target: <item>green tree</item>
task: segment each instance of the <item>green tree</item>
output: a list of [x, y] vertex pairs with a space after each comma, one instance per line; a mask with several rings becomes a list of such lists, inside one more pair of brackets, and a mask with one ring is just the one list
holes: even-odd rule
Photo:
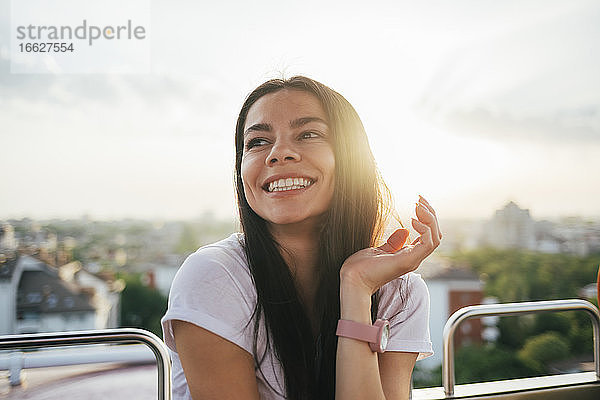
[[500, 332], [500, 336], [497, 343], [501, 346], [505, 346], [514, 350], [520, 349], [531, 334], [532, 325], [531, 316], [528, 315], [524, 316], [520, 316], [504, 317], [499, 320], [498, 327]]
[[[562, 254], [546, 254], [512, 249], [506, 250], [489, 248], [466, 252], [457, 252], [452, 257], [454, 262], [471, 268], [485, 280], [485, 295], [497, 297], [502, 302], [513, 302], [560, 299], [577, 298], [579, 289], [588, 284], [596, 281], [598, 266], [600, 262], [600, 254], [594, 254], [584, 257]], [[539, 362], [538, 358], [530, 356], [539, 340], [538, 335], [551, 332], [558, 337], [570, 352], [574, 356], [591, 353], [593, 336], [589, 316], [583, 312], [569, 312], [565, 313], [546, 313], [506, 318], [501, 318], [498, 325], [500, 336], [497, 345], [511, 349], [515, 353], [521, 349], [522, 362], [527, 361], [529, 368], [539, 371], [544, 364]], [[560, 353], [564, 347], [559, 345], [555, 350]]]
[[550, 312], [546, 313], [542, 313], [536, 314], [535, 322], [532, 334], [535, 335], [551, 331], [557, 332], [565, 337], [568, 336], [572, 328], [573, 321], [568, 314], [572, 314], [574, 312], [565, 313]]
[[568, 336], [571, 352], [576, 355], [586, 353], [593, 353], [593, 326], [589, 315], [583, 311], [575, 311], [567, 314], [570, 322], [570, 329]]
[[517, 378], [535, 375], [534, 371], [519, 358], [515, 352], [508, 348], [492, 345], [470, 345], [462, 347], [457, 351], [455, 359], [456, 369], [456, 382], [460, 384]]
[[564, 254], [549, 254], [520, 250], [501, 250], [488, 248], [467, 252], [459, 252], [453, 255], [452, 259], [458, 263], [467, 265], [480, 274], [486, 276], [486, 282], [485, 291], [487, 295], [496, 296], [501, 302], [510, 302], [532, 300], [564, 299], [578, 296], [578, 290], [587, 284], [595, 282], [600, 261], [600, 254], [595, 254], [585, 257], [580, 257]]
[[547, 332], [531, 338], [527, 340], [523, 349], [518, 352], [518, 356], [521, 361], [530, 368], [538, 373], [548, 373], [547, 365], [551, 362], [563, 359], [569, 356], [569, 344], [561, 335], [555, 332]]
[[[488, 345], [473, 345], [463, 346], [456, 350], [455, 359], [456, 383], [460, 384], [526, 377], [535, 375], [535, 371], [525, 365], [513, 350], [507, 347], [490, 344]], [[426, 371], [419, 368], [418, 362], [413, 375], [413, 383], [415, 388], [434, 387], [442, 386], [441, 370], [441, 366], [430, 371]]]
[[162, 333], [160, 324], [160, 320], [165, 313], [167, 308], [167, 298], [155, 289], [148, 287], [142, 283], [140, 274], [121, 276], [125, 281], [126, 285], [121, 297], [121, 327], [139, 327], [150, 331], [161, 337]]

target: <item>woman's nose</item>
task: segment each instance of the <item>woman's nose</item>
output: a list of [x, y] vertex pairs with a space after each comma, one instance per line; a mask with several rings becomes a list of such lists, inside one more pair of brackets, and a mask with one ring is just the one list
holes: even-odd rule
[[266, 160], [267, 165], [273, 165], [278, 163], [294, 161], [299, 161], [301, 158], [300, 153], [296, 150], [292, 144], [285, 141], [277, 141], [272, 147], [270, 152]]

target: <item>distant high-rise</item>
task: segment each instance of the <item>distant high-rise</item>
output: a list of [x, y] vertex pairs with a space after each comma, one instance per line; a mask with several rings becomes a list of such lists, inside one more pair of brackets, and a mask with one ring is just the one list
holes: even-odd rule
[[536, 241], [535, 222], [531, 217], [528, 209], [521, 209], [515, 202], [511, 201], [503, 208], [496, 211], [494, 216], [485, 228], [483, 240], [484, 244], [493, 247], [503, 249], [513, 248], [534, 250], [536, 247]]
[[0, 252], [8, 251], [15, 251], [17, 248], [17, 241], [15, 237], [14, 227], [8, 223], [3, 223], [0, 227]]

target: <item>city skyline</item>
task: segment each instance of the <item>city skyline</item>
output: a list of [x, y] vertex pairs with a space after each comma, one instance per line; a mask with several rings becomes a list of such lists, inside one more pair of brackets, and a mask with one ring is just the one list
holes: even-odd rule
[[[230, 223], [235, 224], [240, 222], [237, 214], [225, 215], [216, 214], [213, 210], [206, 210], [201, 213], [192, 216], [181, 218], [168, 218], [152, 216], [148, 217], [123, 216], [119, 217], [98, 218], [88, 213], [63, 217], [59, 216], [49, 217], [37, 217], [25, 215], [16, 217], [6, 216], [0, 215], [0, 222], [19, 221], [23, 221], [28, 220], [32, 222], [41, 223], [60, 221], [66, 222], [71, 221], [89, 221], [106, 223], [133, 222], [147, 222], [155, 224], [160, 227], [162, 223], [177, 222], [201, 222]], [[547, 216], [539, 215], [533, 210], [526, 208], [521, 208], [521, 205], [509, 199], [508, 201], [499, 205], [496, 209], [491, 210], [488, 214], [481, 217], [439, 217], [440, 221], [445, 221], [453, 223], [464, 221], [477, 222], [484, 222], [493, 220], [496, 216], [498, 212], [512, 206], [516, 206], [520, 209], [527, 212], [534, 222], [542, 222], [546, 221], [555, 222], [591, 222], [595, 223], [600, 222], [600, 216], [594, 215], [565, 214], [561, 215]], [[397, 224], [393, 219], [388, 222], [393, 225]], [[400, 219], [404, 220], [401, 215]]]
[[245, 96], [257, 84], [273, 76], [303, 74], [321, 81], [343, 94], [357, 110], [364, 123], [375, 158], [395, 198], [396, 207], [403, 221], [409, 219], [419, 193], [435, 206], [440, 218], [488, 218], [510, 200], [531, 211], [536, 220], [567, 216], [600, 217], [600, 187], [593, 178], [600, 176], [600, 75], [600, 54], [594, 50], [600, 35], [600, 5], [593, 1], [428, 2], [382, 2], [373, 7], [359, 2], [308, 3], [302, 6], [317, 9], [309, 18], [295, 13], [295, 6], [265, 2], [235, 5], [239, 12], [231, 14], [227, 3], [204, 6], [182, 0], [174, 7], [159, 1], [151, 2], [152, 24], [148, 31], [152, 52], [151, 74], [10, 74], [10, 0], [0, 0], [0, 142], [5, 150], [0, 160], [4, 188], [0, 201], [0, 218], [76, 218], [86, 214], [95, 219], [141, 218], [172, 219], [195, 218], [209, 211], [222, 218], [236, 215], [233, 185], [233, 131], [237, 114]]

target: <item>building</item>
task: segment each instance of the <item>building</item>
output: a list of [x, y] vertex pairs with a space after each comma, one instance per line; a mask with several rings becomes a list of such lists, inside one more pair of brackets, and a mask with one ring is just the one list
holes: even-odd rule
[[17, 242], [13, 226], [8, 223], [3, 223], [0, 229], [0, 250], [5, 251], [3, 250], [15, 251], [17, 248]]
[[[443, 260], [435, 258], [425, 260], [418, 270], [426, 282], [430, 295], [430, 333], [434, 351], [433, 356], [420, 361], [420, 365], [428, 370], [441, 365], [443, 350], [443, 329], [446, 322], [451, 315], [460, 308], [472, 305], [482, 304], [483, 298], [483, 283], [473, 271], [467, 269], [454, 266]], [[472, 343], [480, 343], [482, 339], [482, 322], [478, 319], [469, 319], [461, 324], [455, 335], [455, 348]]]
[[495, 211], [494, 217], [488, 223], [485, 229], [482, 239], [482, 244], [501, 249], [519, 249], [536, 250], [536, 237], [535, 222], [531, 217], [528, 209], [522, 209], [515, 203], [510, 201], [505, 207], [499, 210]]
[[112, 293], [119, 293], [118, 287], [111, 287], [109, 282], [100, 282], [89, 277], [84, 279], [85, 274], [80, 275], [81, 279], [63, 279], [59, 270], [29, 255], [20, 255], [16, 253], [11, 257], [4, 256], [0, 261], [0, 334], [12, 334], [109, 328], [117, 326], [118, 301]]
[[554, 222], [545, 220], [539, 221], [532, 220], [528, 209], [522, 209], [515, 203], [511, 201], [503, 208], [496, 211], [492, 219], [486, 222], [480, 236], [480, 244], [486, 246], [502, 249], [520, 249], [552, 254], [564, 253], [582, 257], [592, 253], [600, 251], [600, 225], [599, 221], [586, 220], [579, 217], [566, 217]]
[[90, 301], [96, 312], [94, 329], [114, 328], [120, 326], [120, 299], [121, 293], [125, 286], [123, 280], [115, 280], [113, 274], [100, 272], [96, 273], [92, 273], [83, 268], [80, 262], [76, 261], [62, 266], [57, 269], [60, 277], [64, 282], [68, 282], [83, 288], [87, 292]]

